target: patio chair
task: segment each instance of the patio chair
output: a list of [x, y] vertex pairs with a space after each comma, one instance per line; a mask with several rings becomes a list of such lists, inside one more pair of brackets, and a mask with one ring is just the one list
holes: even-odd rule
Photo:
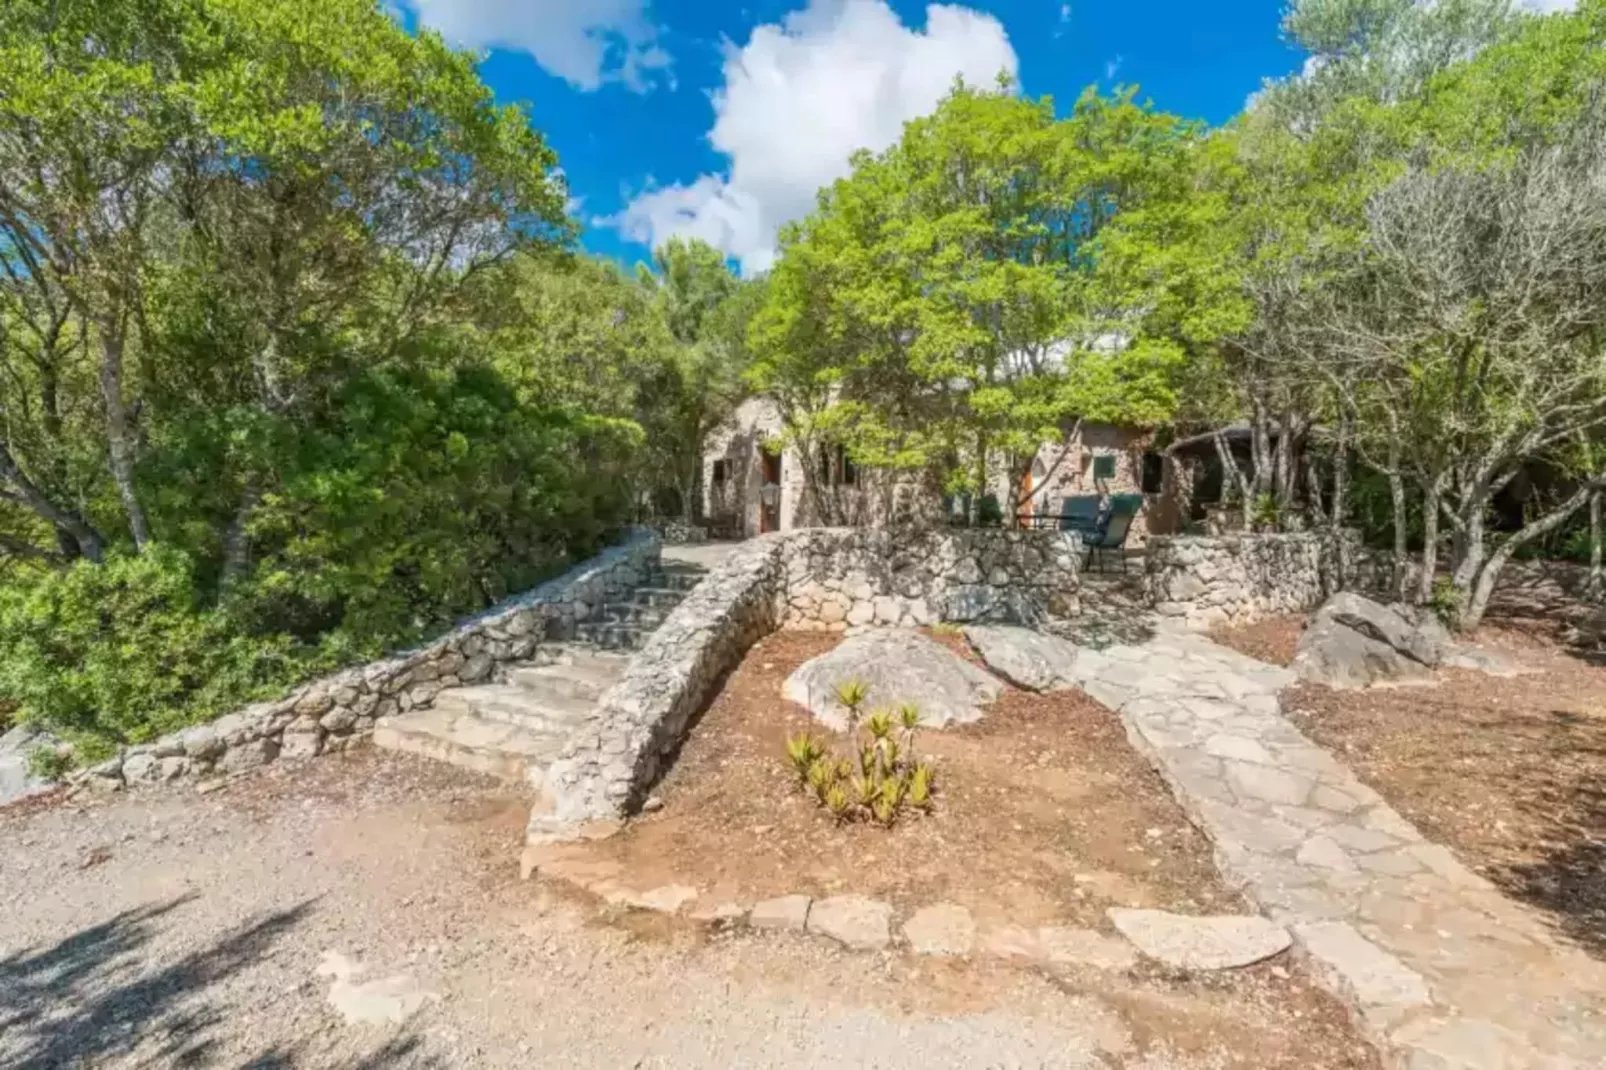
[[1084, 537], [1084, 544], [1087, 550], [1085, 565], [1091, 566], [1096, 559], [1102, 572], [1106, 553], [1113, 551], [1120, 555], [1123, 574], [1126, 570], [1126, 558], [1124, 547], [1131, 525], [1141, 507], [1143, 499], [1141, 495], [1117, 495], [1112, 497], [1095, 530]]
[[1062, 502], [1058, 519], [1060, 531], [1074, 531], [1089, 535], [1096, 531], [1099, 522], [1101, 500], [1098, 495], [1066, 497]]

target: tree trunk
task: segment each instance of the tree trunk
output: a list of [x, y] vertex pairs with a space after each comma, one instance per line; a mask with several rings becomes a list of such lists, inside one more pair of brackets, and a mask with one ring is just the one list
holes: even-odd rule
[[1598, 490], [1590, 495], [1590, 564], [1587, 590], [1590, 595], [1599, 597], [1606, 585], [1606, 577], [1603, 573], [1602, 516], [1602, 492]]
[[1587, 503], [1600, 488], [1586, 485], [1578, 490], [1571, 498], [1543, 517], [1526, 525], [1503, 543], [1490, 556], [1479, 574], [1459, 623], [1462, 630], [1471, 630], [1481, 622], [1502, 570], [1519, 549], [1531, 541], [1558, 528]]
[[135, 450], [123, 392], [124, 346], [125, 341], [120, 324], [102, 322], [102, 360], [99, 375], [99, 383], [105, 410], [111, 472], [126, 514], [136, 550], [142, 551], [150, 537], [145, 515], [137, 496], [134, 479]]
[[1222, 505], [1228, 504], [1228, 479], [1232, 480], [1230, 486], [1240, 495], [1244, 530], [1249, 530], [1252, 526], [1253, 513], [1252, 490], [1247, 476], [1241, 471], [1226, 441], [1224, 431], [1218, 428], [1213, 433], [1213, 439], [1222, 469]]
[[77, 544], [78, 553], [93, 562], [98, 563], [104, 559], [104, 538], [82, 516], [51, 501], [22, 471], [4, 442], [0, 442], [0, 482], [8, 483], [15, 488], [17, 500], [60, 531], [69, 534]]
[[251, 515], [261, 496], [255, 478], [249, 476], [242, 490], [240, 500], [223, 538], [223, 559], [219, 583], [220, 594], [226, 596], [247, 574], [250, 564], [250, 543], [248, 527]]
[[[1267, 492], [1273, 466], [1270, 443], [1269, 420], [1264, 404], [1259, 398], [1252, 398], [1251, 436], [1252, 490], [1250, 496], [1256, 500]], [[1253, 502], [1249, 513], [1253, 516]]]
[[[1349, 586], [1353, 572], [1350, 542], [1345, 537], [1344, 523], [1347, 513], [1347, 501], [1349, 489], [1349, 470], [1353, 425], [1351, 416], [1346, 409], [1340, 417], [1333, 467], [1333, 492], [1329, 510], [1329, 527], [1334, 545], [1338, 571], [1337, 584], [1341, 591]], [[1312, 487], [1312, 493], [1318, 492]]]
[[1432, 598], [1437, 568], [1439, 515], [1445, 482], [1445, 475], [1441, 473], [1425, 486], [1422, 509], [1424, 530], [1423, 535], [1422, 571], [1418, 583], [1417, 599], [1419, 604], [1429, 604]]

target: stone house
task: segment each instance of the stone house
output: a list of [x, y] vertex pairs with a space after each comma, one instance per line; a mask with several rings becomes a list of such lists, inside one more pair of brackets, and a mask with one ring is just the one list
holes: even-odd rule
[[[1145, 503], [1129, 535], [1129, 545], [1140, 545], [1148, 535], [1179, 533], [1188, 516], [1193, 470], [1154, 448], [1154, 430], [1086, 422], [1078, 426], [1065, 444], [1044, 446], [1019, 490], [1022, 519], [1058, 514], [1064, 497], [1096, 494], [1142, 494]], [[784, 428], [775, 403], [760, 397], [746, 400], [727, 423], [706, 438], [703, 463], [704, 514], [713, 533], [739, 538], [822, 525], [820, 511], [809, 492], [803, 458], [796, 449], [769, 450]], [[943, 506], [941, 490], [925, 485], [916, 477], [861, 470], [840, 452], [823, 460], [816, 484], [820, 492], [830, 495], [835, 524], [877, 527], [904, 518], [940, 519]], [[1013, 501], [1008, 475], [999, 472], [989, 489], [1003, 502]]]

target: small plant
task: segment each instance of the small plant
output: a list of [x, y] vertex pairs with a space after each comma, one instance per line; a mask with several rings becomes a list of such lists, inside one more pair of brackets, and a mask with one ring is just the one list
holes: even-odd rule
[[49, 745], [41, 745], [30, 750], [27, 757], [28, 770], [31, 775], [42, 780], [60, 781], [72, 767], [73, 761], [71, 753]]
[[934, 636], [946, 638], [958, 638], [963, 636], [963, 626], [950, 622], [939, 622], [932, 625], [930, 629]]
[[1251, 508], [1251, 523], [1254, 529], [1260, 531], [1277, 531], [1281, 520], [1279, 505], [1275, 496], [1271, 494], [1261, 494], [1255, 499]]
[[825, 753], [821, 743], [808, 732], [787, 738], [786, 746], [787, 755], [799, 777], [801, 782], [807, 782], [814, 766]]
[[1442, 622], [1452, 628], [1457, 626], [1465, 608], [1463, 592], [1457, 588], [1449, 577], [1439, 577], [1435, 579], [1429, 607]]
[[935, 777], [930, 766], [915, 759], [914, 740], [920, 721], [919, 707], [904, 703], [895, 710], [876, 709], [860, 720], [860, 711], [868, 689], [855, 681], [837, 686], [837, 698], [849, 709], [857, 751], [853, 758], [828, 752], [823, 744], [808, 733], [787, 738], [787, 756], [802, 784], [838, 822], [865, 820], [890, 828], [907, 808], [930, 811]]
[[835, 689], [836, 700], [847, 710], [848, 731], [854, 731], [857, 727], [861, 708], [868, 695], [868, 686], [863, 681], [855, 679], [838, 683]]

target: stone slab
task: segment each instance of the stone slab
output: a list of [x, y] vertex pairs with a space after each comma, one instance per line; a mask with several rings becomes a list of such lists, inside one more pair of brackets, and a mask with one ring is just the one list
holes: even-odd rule
[[902, 928], [905, 938], [914, 952], [921, 955], [955, 956], [968, 955], [975, 945], [976, 926], [970, 911], [962, 906], [950, 903], [939, 903], [921, 909], [904, 921]]
[[1258, 962], [1287, 950], [1293, 940], [1288, 931], [1259, 916], [1188, 916], [1158, 910], [1113, 908], [1107, 913], [1115, 927], [1144, 954], [1169, 966], [1185, 970], [1206, 971], [1238, 968]]
[[846, 895], [815, 900], [807, 912], [806, 931], [824, 935], [854, 950], [878, 950], [890, 944], [893, 910], [890, 904], [862, 896]]
[[806, 926], [812, 902], [811, 896], [794, 894], [761, 901], [754, 904], [748, 916], [749, 925], [756, 929], [803, 931]]
[[1080, 649], [1075, 644], [1059, 637], [1021, 627], [1002, 625], [971, 625], [964, 629], [965, 638], [992, 671], [1015, 686], [1039, 693], [1075, 687], [1074, 665]]

